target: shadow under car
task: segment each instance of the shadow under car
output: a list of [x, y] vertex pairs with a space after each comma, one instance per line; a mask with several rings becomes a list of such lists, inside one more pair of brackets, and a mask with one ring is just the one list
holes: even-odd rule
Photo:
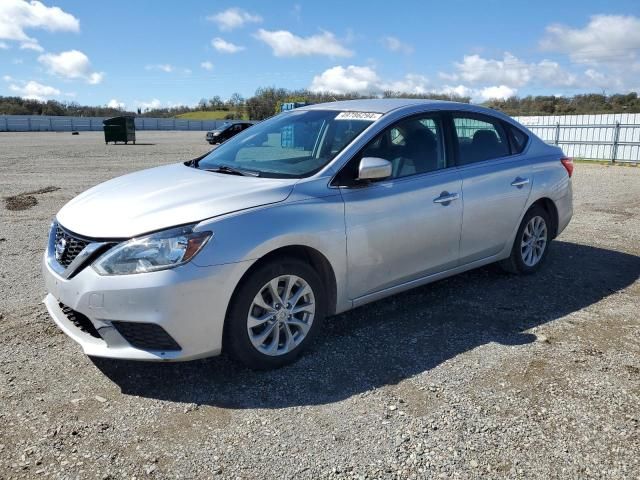
[[555, 240], [551, 247], [546, 264], [534, 275], [516, 277], [498, 272], [497, 266], [488, 266], [402, 293], [327, 319], [316, 342], [295, 364], [274, 371], [260, 372], [252, 371], [232, 362], [224, 356], [183, 363], [148, 363], [92, 358], [97, 368], [118, 385], [123, 393], [151, 398], [230, 408], [278, 408], [332, 403], [384, 385], [393, 384], [428, 370], [457, 355], [489, 342], [516, 346], [533, 342], [537, 337], [525, 331], [584, 308], [631, 285], [640, 277], [640, 257], [616, 251]]

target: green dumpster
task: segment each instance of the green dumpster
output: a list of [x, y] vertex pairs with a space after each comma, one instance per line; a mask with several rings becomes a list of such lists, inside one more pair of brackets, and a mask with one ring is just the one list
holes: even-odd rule
[[105, 143], [113, 142], [114, 144], [117, 142], [123, 142], [126, 144], [132, 141], [135, 145], [135, 125], [133, 116], [119, 116], [103, 120], [103, 127], [105, 138]]

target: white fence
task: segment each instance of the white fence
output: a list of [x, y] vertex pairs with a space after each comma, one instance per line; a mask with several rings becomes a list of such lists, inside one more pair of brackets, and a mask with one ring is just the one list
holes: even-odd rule
[[[0, 115], [0, 131], [24, 132], [29, 131], [103, 131], [103, 121], [108, 117], [81, 117], [59, 116], [42, 116]], [[206, 131], [214, 129], [222, 125], [226, 121], [220, 120], [193, 120], [166, 118], [135, 117], [135, 125], [137, 130], [179, 130]]]
[[599, 159], [617, 162], [640, 162], [640, 114], [595, 114], [591, 115], [540, 116], [514, 117], [522, 124], [548, 143], [560, 146], [567, 155], [577, 158], [592, 159]]
[[[597, 159], [620, 162], [640, 162], [640, 114], [598, 114], [594, 115], [539, 116], [515, 117], [518, 121], [525, 125], [546, 142], [560, 146], [567, 155], [578, 158]], [[0, 115], [0, 131], [102, 131], [103, 117], [33, 116], [12, 116]], [[180, 119], [135, 117], [136, 130], [180, 130], [205, 131], [214, 129], [222, 125], [225, 121], [217, 120], [186, 120]]]

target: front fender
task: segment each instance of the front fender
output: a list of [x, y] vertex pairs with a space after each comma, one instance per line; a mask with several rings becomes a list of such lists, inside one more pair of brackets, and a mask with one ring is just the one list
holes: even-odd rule
[[294, 201], [261, 207], [203, 221], [198, 225], [197, 230], [210, 230], [215, 234], [203, 251], [194, 258], [193, 263], [199, 266], [211, 266], [229, 263], [246, 262], [252, 263], [276, 249], [289, 246], [305, 246], [315, 249], [327, 259], [334, 271], [337, 290], [337, 310], [342, 311], [350, 307], [350, 302], [344, 293], [346, 289], [347, 262], [346, 253], [346, 234], [344, 220], [344, 204], [339, 189], [327, 196], [317, 197], [308, 197], [298, 201]]

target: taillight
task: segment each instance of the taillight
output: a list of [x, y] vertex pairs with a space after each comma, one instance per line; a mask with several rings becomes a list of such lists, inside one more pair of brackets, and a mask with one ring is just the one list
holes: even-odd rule
[[574, 169], [573, 159], [570, 157], [562, 157], [560, 160], [563, 165], [567, 171], [569, 176], [570, 177], [571, 177]]

